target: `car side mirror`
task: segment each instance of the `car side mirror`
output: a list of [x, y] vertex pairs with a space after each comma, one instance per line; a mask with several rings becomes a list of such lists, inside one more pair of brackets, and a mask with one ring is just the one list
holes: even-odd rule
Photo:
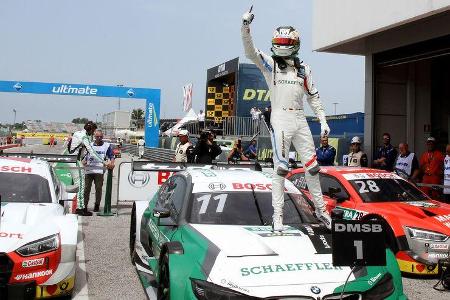
[[331, 212], [331, 217], [332, 219], [336, 219], [340, 220], [344, 219], [344, 211], [340, 209], [333, 209]]
[[154, 208], [153, 211], [153, 216], [160, 219], [161, 218], [168, 218], [170, 215], [170, 210], [166, 208]]

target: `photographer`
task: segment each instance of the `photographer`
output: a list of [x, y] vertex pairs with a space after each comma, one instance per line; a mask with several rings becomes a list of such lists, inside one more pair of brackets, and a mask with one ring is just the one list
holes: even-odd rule
[[238, 139], [235, 143], [231, 152], [229, 153], [228, 158], [228, 162], [233, 162], [245, 160], [248, 160], [248, 158], [244, 156], [243, 151], [242, 143], [241, 139]]
[[193, 155], [195, 156], [195, 163], [206, 164], [211, 164], [219, 154], [223, 153], [221, 149], [214, 140], [214, 134], [209, 131], [203, 131], [200, 135], [200, 137], [193, 151]]

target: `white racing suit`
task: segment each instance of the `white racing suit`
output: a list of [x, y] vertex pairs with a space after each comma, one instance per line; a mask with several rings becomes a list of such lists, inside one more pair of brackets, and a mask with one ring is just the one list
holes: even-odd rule
[[292, 142], [306, 170], [305, 175], [308, 188], [313, 198], [317, 216], [330, 228], [332, 224], [327, 224], [330, 219], [328, 215], [324, 222], [321, 216], [326, 214], [318, 173], [320, 168], [316, 160], [315, 148], [310, 129], [306, 120], [303, 108], [303, 98], [306, 93], [308, 103], [322, 124], [326, 124], [325, 114], [317, 91], [312, 80], [310, 66], [300, 62], [300, 69], [295, 68], [293, 59], [284, 59], [287, 65], [285, 69], [281, 69], [274, 59], [254, 47], [250, 31], [249, 25], [242, 25], [242, 38], [246, 57], [253, 61], [263, 74], [270, 89], [271, 106], [272, 110], [271, 117], [271, 124], [273, 129], [271, 137], [272, 141], [274, 168], [272, 197], [274, 228], [276, 223], [282, 224], [284, 197], [285, 176], [288, 172], [289, 150]]
[[85, 178], [85, 174], [84, 167], [82, 161], [86, 156], [88, 152], [92, 157], [103, 165], [106, 163], [96, 152], [91, 145], [91, 137], [87, 135], [86, 130], [83, 130], [75, 132], [74, 133], [68, 146], [69, 153], [73, 153], [78, 150], [77, 162], [76, 164], [78, 168], [78, 178], [75, 183], [79, 187], [77, 195], [77, 209], [84, 209], [84, 200]]

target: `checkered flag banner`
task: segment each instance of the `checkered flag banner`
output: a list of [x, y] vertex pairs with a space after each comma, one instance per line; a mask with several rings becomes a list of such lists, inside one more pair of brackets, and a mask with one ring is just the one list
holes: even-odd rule
[[183, 102], [184, 112], [185, 112], [189, 111], [192, 107], [192, 93], [193, 85], [191, 82], [183, 87]]

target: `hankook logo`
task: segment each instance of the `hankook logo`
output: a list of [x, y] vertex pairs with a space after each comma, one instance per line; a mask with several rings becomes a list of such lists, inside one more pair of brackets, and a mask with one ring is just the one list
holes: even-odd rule
[[210, 190], [223, 190], [227, 187], [226, 186], [224, 183], [217, 182], [213, 182], [208, 185], [208, 186]]
[[130, 184], [134, 187], [139, 188], [141, 188], [145, 186], [149, 183], [150, 179], [150, 175], [148, 173], [144, 172], [134, 171], [136, 172], [130, 172], [128, 176], [128, 180]]

